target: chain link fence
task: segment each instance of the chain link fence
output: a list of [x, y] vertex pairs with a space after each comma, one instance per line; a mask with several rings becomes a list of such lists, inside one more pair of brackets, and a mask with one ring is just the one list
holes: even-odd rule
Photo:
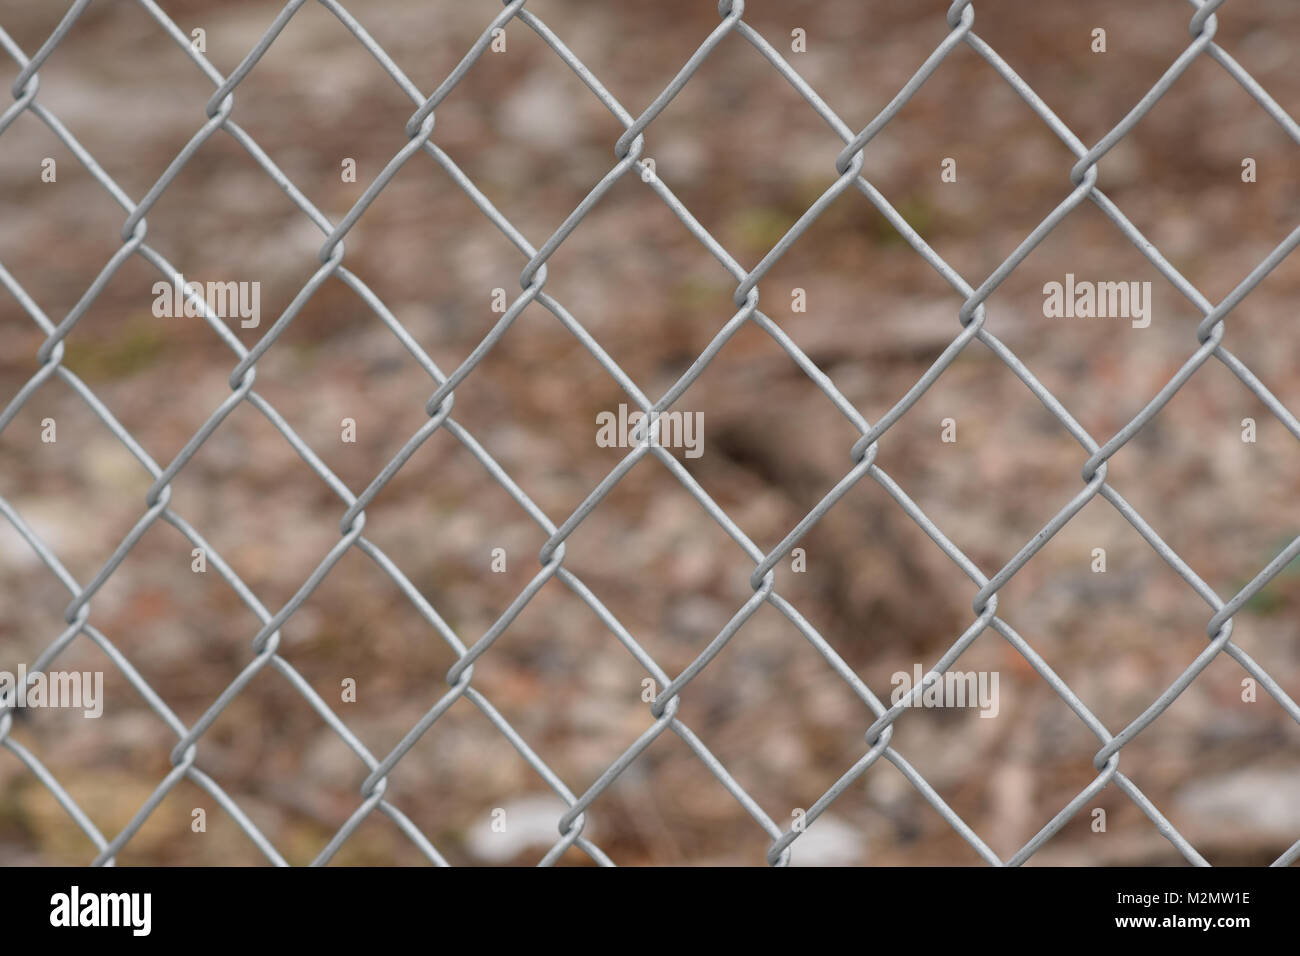
[[[1233, 593], [1222, 594], [1205, 582], [1108, 479], [1108, 460], [1139, 435], [1203, 366], [1224, 365], [1299, 440], [1300, 422], [1224, 343], [1231, 313], [1300, 243], [1297, 227], [1217, 303], [1198, 290], [1103, 190], [1105, 159], [1195, 62], [1211, 61], [1267, 112], [1290, 140], [1300, 144], [1300, 126], [1215, 38], [1223, 0], [1191, 3], [1185, 48], [1121, 120], [1092, 145], [1085, 143], [976, 31], [978, 3], [960, 0], [932, 17], [937, 44], [885, 108], [859, 129], [838, 116], [779, 48], [747, 22], [744, 0], [721, 0], [717, 22], [650, 104], [637, 112], [624, 105], [524, 0], [482, 5], [482, 33], [433, 91], [419, 89], [352, 13], [336, 0], [314, 0], [337, 19], [411, 101], [406, 141], [337, 222], [324, 213], [239, 123], [239, 88], [308, 0], [290, 0], [234, 69], [224, 76], [155, 0], [136, 1], [212, 86], [192, 136], [142, 197], [134, 200], [42, 101], [42, 70], [92, 2], [76, 0], [38, 50], [23, 50], [0, 25], [0, 44], [18, 67], [10, 104], [0, 116], [0, 151], [19, 116], [35, 117], [57, 138], [123, 211], [118, 249], [65, 315], [51, 317], [2, 264], [0, 282], [42, 334], [37, 371], [5, 402], [0, 432], [54, 380], [64, 382], [153, 479], [129, 531], [91, 578], [76, 578], [16, 504], [0, 496], [0, 512], [70, 595], [62, 628], [29, 665], [30, 673], [53, 670], [73, 643], [94, 642], [174, 735], [169, 771], [117, 832], [102, 831], [95, 806], [82, 805], [20, 737], [12, 691], [0, 709], [0, 745], [51, 793], [73, 825], [94, 844], [93, 864], [111, 866], [182, 780], [202, 788], [271, 863], [285, 865], [286, 855], [204, 766], [204, 736], [260, 674], [273, 674], [302, 698], [365, 768], [356, 806], [312, 861], [328, 864], [375, 814], [389, 818], [429, 862], [445, 864], [445, 853], [389, 795], [389, 779], [411, 750], [461, 700], [476, 707], [563, 803], [543, 865], [576, 851], [605, 866], [615, 862], [591, 834], [601, 798], [661, 736], [676, 735], [753, 821], [753, 840], [765, 841], [767, 863], [786, 866], [825, 813], [883, 758], [990, 865], [1023, 865], [1108, 787], [1129, 799], [1188, 863], [1206, 865], [1206, 859], [1121, 767], [1122, 750], [1162, 715], [1214, 661], [1229, 657], [1298, 723], [1300, 706], [1233, 638], [1234, 617], [1300, 554], [1298, 536]], [[548, 311], [620, 387], [628, 403], [649, 416], [670, 412], [737, 332], [754, 326], [769, 337], [857, 432], [838, 480], [772, 548], [762, 548], [661, 441], [637, 443], [569, 514], [548, 514], [455, 415], [455, 399], [530, 305]], [[250, 348], [203, 297], [187, 290], [187, 299], [230, 353], [229, 392], [170, 461], [156, 461], [91, 386], [64, 363], [78, 326], [127, 260], [143, 260], [168, 284], [180, 273], [149, 233], [150, 212], [210, 139], [232, 137], [319, 232], [319, 267]], [[999, 323], [988, 299], [1073, 210], [1093, 204], [1202, 317], [1174, 374], [1131, 420], [1110, 435], [1093, 435], [994, 331]], [[943, 259], [866, 175], [872, 143], [955, 51], [964, 47], [986, 62], [1075, 158], [1055, 207], [988, 275], [964, 275]], [[1094, 498], [1108, 503], [1205, 604], [1206, 646], [1164, 689], [1152, 688], [1146, 708], [1123, 726], [1107, 725], [999, 611], [999, 593]], [[1028, 389], [1082, 449], [1081, 486], [1005, 564], [988, 571], [959, 547], [876, 461], [891, 432], [961, 355], [983, 349]], [[896, 722], [989, 630], [1007, 642], [1097, 739], [1092, 778], [1015, 852], [997, 854], [893, 743]], [[858, 201], [858, 192], [951, 289], [951, 337], [917, 380], [875, 422], [868, 419], [759, 301], [763, 279], [833, 205]], [[671, 172], [646, 161], [655, 121], [690, 84], [721, 43], [750, 45], [844, 144], [824, 161], [837, 176], [750, 268], [733, 256], [672, 190]], [[837, 522], [836, 504], [865, 478], [877, 484], [974, 586], [969, 622], [907, 696], [890, 704], [777, 587], [777, 573], [817, 525]], [[578, 317], [548, 291], [548, 269], [557, 252], [618, 182], [640, 180], [734, 280], [734, 311], [676, 381], [659, 395], [644, 392]], [[532, 31], [622, 126], [608, 170], [544, 242], [535, 247], [439, 143], [438, 109], [508, 27]], [[861, 703], [870, 717], [851, 730], [861, 756], [794, 819], [770, 814], [678, 713], [692, 686], [729, 644], [742, 642], [746, 624], [765, 604], [780, 613]], [[749, 559], [751, 594], [683, 670], [668, 671], [565, 561], [571, 536], [637, 465], [664, 468]], [[514, 247], [522, 259], [518, 291], [460, 365], [441, 369], [375, 289], [348, 267], [344, 240], [405, 166], [431, 162]], [[641, 733], [594, 780], [564, 780], [475, 684], [475, 668], [552, 578], [587, 605], [653, 683]], [[355, 492], [257, 389], [259, 365], [329, 280], [345, 283], [429, 377], [426, 419], [361, 491]], [[366, 535], [367, 509], [436, 432], [453, 437], [545, 535], [536, 572], [484, 633], [466, 633], [449, 623], [396, 559]], [[455, 657], [443, 688], [429, 693], [423, 715], [391, 749], [374, 753], [281, 651], [282, 630], [348, 553], [360, 553], [381, 570]], [[173, 503], [173, 485], [229, 416], [246, 405], [266, 419], [337, 499], [338, 539], [287, 601], [268, 605]], [[163, 522], [180, 532], [259, 621], [240, 671], [195, 720], [184, 721], [96, 621], [95, 600], [149, 530]], [[1300, 835], [1274, 862], [1287, 866], [1300, 858]]]

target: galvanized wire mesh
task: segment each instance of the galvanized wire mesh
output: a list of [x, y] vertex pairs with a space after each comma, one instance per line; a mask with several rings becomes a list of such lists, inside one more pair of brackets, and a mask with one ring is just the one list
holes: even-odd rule
[[[1214, 39], [1221, 0], [1193, 0], [1187, 47], [1123, 119], [1089, 148], [975, 31], [972, 0], [956, 0], [946, 12], [947, 34], [889, 104], [858, 133], [836, 115], [779, 51], [744, 20], [744, 0], [720, 0], [720, 21], [648, 107], [634, 116], [522, 0], [507, 1], [454, 69], [430, 95], [420, 91], [338, 0], [321, 0], [415, 105], [404, 129], [408, 140], [337, 224], [323, 215], [234, 119], [236, 89], [307, 0], [290, 0], [232, 74], [223, 77], [153, 0], [137, 1], [214, 86], [198, 130], [139, 202], [132, 200], [41, 100], [39, 70], [91, 2], [76, 0], [46, 42], [29, 58], [0, 26], [0, 44], [20, 66], [11, 104], [0, 117], [0, 135], [25, 111], [44, 123], [125, 211], [120, 247], [66, 316], [55, 323], [1, 264], [0, 281], [45, 334], [37, 371], [0, 413], [0, 431], [52, 377], [64, 381], [154, 478], [138, 521], [89, 583], [78, 582], [11, 503], [0, 497], [0, 510], [71, 595], [63, 628], [30, 668], [48, 670], [71, 643], [83, 637], [100, 647], [176, 736], [171, 769], [121, 832], [106, 836], [34, 752], [13, 738], [13, 700], [0, 702], [0, 744], [45, 785], [98, 850], [94, 864], [110, 864], [179, 781], [187, 778], [212, 796], [272, 864], [285, 864], [284, 857], [233, 799], [201, 769], [203, 734], [263, 669], [278, 671], [368, 770], [355, 811], [314, 860], [326, 864], [375, 810], [390, 818], [430, 862], [445, 863], [441, 852], [386, 795], [389, 773], [455, 702], [465, 697], [486, 716], [566, 805], [544, 865], [576, 847], [601, 865], [613, 862], [584, 832], [594, 801], [663, 733], [679, 736], [767, 835], [769, 864], [786, 865], [805, 827], [778, 825], [678, 715], [680, 696], [765, 602], [784, 615], [877, 718], [864, 731], [861, 756], [805, 813], [808, 827], [881, 757], [896, 766], [931, 806], [990, 864], [1023, 864], [1104, 788], [1113, 785], [1129, 797], [1189, 863], [1207, 862], [1119, 767], [1122, 748], [1160, 716], [1215, 658], [1226, 653], [1300, 724], [1300, 706], [1232, 640], [1233, 616], [1300, 552], [1299, 536], [1234, 595], [1221, 599], [1107, 480], [1107, 464], [1211, 358], [1223, 363], [1300, 440], [1300, 423], [1223, 343], [1229, 313], [1300, 243], [1298, 227], [1216, 305], [1196, 289], [1098, 187], [1098, 165], [1200, 56], [1214, 60], [1299, 144], [1300, 126]], [[563, 520], [553, 522], [453, 415], [455, 393], [532, 302], [554, 314], [644, 413], [668, 411], [739, 329], [751, 322], [771, 337], [859, 432], [841, 480], [768, 553], [759, 548], [674, 457], [655, 441], [636, 446]], [[90, 388], [64, 365], [65, 341], [125, 260], [138, 255], [170, 282], [179, 271], [146, 241], [148, 212], [198, 150], [219, 131], [234, 138], [321, 232], [320, 267], [252, 349], [247, 349], [200, 297], [193, 303], [236, 358], [229, 377], [230, 392], [170, 463], [156, 463]], [[1090, 200], [1203, 316], [1189, 357], [1137, 416], [1105, 441], [1097, 441], [988, 327], [985, 301], [1070, 212]], [[984, 58], [1077, 158], [1065, 197], [988, 277], [971, 282], [944, 261], [863, 174], [864, 150], [954, 50], [963, 44]], [[1098, 496], [1108, 501], [1210, 608], [1205, 649], [1135, 720], [1112, 734], [1022, 636], [998, 616], [998, 592], [1089, 502]], [[999, 357], [1084, 449], [1083, 486], [1006, 565], [988, 576], [952, 542], [876, 462], [880, 440], [975, 340]], [[1009, 642], [1097, 738], [1096, 776], [1016, 853], [1000, 859], [891, 743], [894, 721], [989, 628]], [[838, 177], [752, 269], [739, 264], [642, 160], [647, 130], [718, 46], [733, 33], [754, 47], [845, 144], [832, 161]], [[859, 191], [956, 293], [953, 339], [911, 389], [880, 419], [871, 424], [758, 303], [760, 281], [829, 206], [851, 190]], [[775, 568], [820, 520], [834, 521], [834, 505], [864, 477], [873, 478], [974, 584], [973, 620], [907, 698], [888, 708], [793, 605], [775, 591]], [[656, 400], [646, 395], [565, 307], [545, 291], [548, 260], [616, 182], [630, 174], [641, 179], [735, 279], [735, 312], [677, 382]], [[613, 166], [545, 242], [535, 249], [436, 142], [436, 109], [489, 47], [495, 32], [515, 20], [536, 33], [626, 129], [613, 145]], [[647, 456], [656, 457], [753, 562], [752, 594], [689, 666], [669, 675], [564, 562], [566, 541], [627, 473]], [[513, 244], [524, 259], [519, 294], [467, 358], [450, 373], [442, 372], [374, 291], [345, 266], [344, 238], [399, 170], [418, 153], [425, 153]], [[473, 684], [474, 665], [553, 577], [584, 601], [661, 689], [650, 705], [650, 726], [584, 790], [572, 791]], [[332, 276], [349, 285], [427, 373], [433, 384], [425, 422], [360, 494], [353, 494], [254, 387], [258, 365], [317, 290]], [[484, 635], [467, 642], [448, 625], [397, 564], [364, 534], [367, 506], [438, 429], [452, 434], [547, 535], [537, 573]], [[278, 650], [282, 629], [346, 552], [355, 548], [375, 562], [459, 658], [446, 675], [447, 688], [390, 753], [373, 755]], [[173, 480], [241, 402], [258, 409], [342, 502], [339, 540], [286, 604], [267, 608], [202, 535], [170, 506]], [[151, 526], [168, 522], [205, 553], [223, 579], [260, 621], [246, 666], [197, 721], [187, 727], [92, 620], [92, 600]], [[1300, 860], [1299, 839], [1274, 864]]]

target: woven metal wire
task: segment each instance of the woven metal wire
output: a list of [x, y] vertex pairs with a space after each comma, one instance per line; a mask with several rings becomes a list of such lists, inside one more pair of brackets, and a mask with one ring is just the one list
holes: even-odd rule
[[[356, 809], [313, 861], [326, 864], [373, 811], [388, 815], [430, 862], [446, 863], [436, 846], [385, 796], [389, 775], [415, 743], [462, 697], [475, 704], [567, 806], [543, 865], [555, 862], [573, 846], [605, 866], [611, 859], [585, 833], [589, 807], [655, 740], [668, 731], [680, 737], [766, 834], [768, 863], [786, 865], [802, 832], [879, 759], [890, 761], [988, 864], [1024, 863], [1102, 789], [1112, 784], [1129, 797], [1189, 863], [1207, 862], [1120, 769], [1121, 748], [1151, 724], [1220, 653], [1230, 656], [1300, 724], [1300, 707], [1232, 639], [1234, 614], [1300, 552], [1300, 536], [1225, 601], [1189, 567], [1107, 480], [1107, 460], [1138, 433], [1194, 374], [1211, 359], [1224, 363], [1299, 440], [1300, 423], [1223, 344], [1229, 314], [1300, 242], [1297, 228], [1216, 305], [1200, 294], [1098, 187], [1098, 164], [1202, 55], [1215, 61], [1299, 144], [1300, 127], [1214, 39], [1221, 0], [1191, 0], [1190, 42], [1158, 81], [1115, 127], [1089, 148], [975, 31], [972, 0], [951, 3], [942, 40], [889, 104], [859, 132], [848, 126], [770, 43], [744, 21], [744, 0], [721, 0], [718, 24], [648, 107], [634, 116], [522, 0], [505, 2], [455, 68], [430, 95], [420, 91], [338, 0], [317, 0], [350, 31], [413, 103], [404, 145], [337, 224], [321, 213], [234, 119], [237, 88], [307, 0], [290, 0], [229, 77], [218, 72], [153, 0], [136, 0], [214, 86], [199, 128], [140, 201], [132, 200], [40, 99], [39, 70], [91, 2], [75, 0], [55, 30], [30, 58], [0, 26], [0, 45], [20, 66], [11, 104], [0, 116], [0, 136], [25, 111], [46, 125], [124, 210], [120, 247], [66, 316], [52, 320], [1, 264], [0, 281], [47, 337], [38, 352], [40, 367], [0, 413], [0, 431], [50, 378], [65, 381], [153, 477], [139, 519], [90, 582], [78, 582], [12, 504], [0, 496], [0, 511], [71, 594], [63, 629], [30, 667], [47, 670], [71, 643], [83, 637], [99, 647], [176, 735], [170, 770], [122, 831], [107, 837], [33, 752], [12, 737], [13, 701], [0, 702], [0, 744], [44, 784], [98, 850], [94, 864], [110, 864], [176, 784], [186, 777], [211, 795], [273, 864], [286, 860], [232, 798], [201, 769], [203, 734], [262, 670], [274, 669], [311, 705], [368, 770]], [[551, 520], [453, 416], [455, 393], [531, 302], [553, 313], [645, 413], [668, 411], [739, 328], [752, 322], [770, 336], [861, 434], [847, 453], [845, 474], [770, 552], [761, 550], [672, 455], [653, 441], [636, 446], [562, 521]], [[147, 240], [147, 214], [197, 151], [218, 132], [233, 137], [322, 234], [319, 268], [257, 343], [248, 350], [197, 295], [192, 302], [234, 356], [229, 395], [166, 465], [155, 462], [88, 386], [64, 365], [65, 341], [125, 260], [138, 255], [169, 281], [179, 272]], [[1138, 415], [1105, 441], [1094, 439], [986, 324], [985, 301], [1070, 212], [1092, 201], [1203, 317], [1185, 363]], [[988, 277], [969, 281], [945, 262], [863, 174], [864, 150], [954, 50], [963, 44], [984, 58], [1077, 158], [1060, 202]], [[1085, 504], [1098, 497], [1107, 500], [1209, 607], [1206, 648], [1136, 719], [1113, 734], [998, 612], [998, 593]], [[1073, 436], [1085, 453], [1081, 488], [1005, 566], [986, 576], [876, 463], [880, 440], [975, 340], [999, 358]], [[988, 628], [1006, 638], [1097, 738], [1096, 776], [1017, 852], [1002, 860], [891, 744], [894, 721]], [[753, 46], [845, 144], [832, 163], [838, 177], [752, 269], [738, 263], [642, 161], [645, 132], [715, 50], [732, 33]], [[759, 282], [830, 205], [856, 189], [955, 291], [952, 342], [898, 402], [871, 424], [759, 306]], [[906, 699], [887, 708], [798, 610], [776, 591], [774, 569], [864, 476], [876, 481], [975, 585], [971, 623]], [[735, 280], [734, 314], [676, 383], [655, 400], [644, 394], [576, 318], [545, 290], [548, 260], [614, 184], [629, 173], [643, 180]], [[764, 602], [786, 617], [875, 716], [863, 735], [862, 755], [807, 811], [802, 826], [781, 827], [769, 816], [677, 715], [682, 694]], [[534, 31], [623, 126], [609, 170], [539, 249], [530, 244], [436, 142], [436, 109], [488, 49], [496, 31], [514, 20]], [[630, 470], [648, 455], [656, 457], [753, 562], [750, 596], [685, 671], [669, 675], [564, 563], [566, 540]], [[523, 259], [519, 294], [459, 367], [443, 373], [373, 291], [345, 266], [344, 238], [402, 166], [424, 153], [517, 248]], [[650, 705], [650, 726], [583, 791], [571, 790], [473, 684], [474, 665], [553, 577], [584, 601], [661, 689]], [[254, 387], [258, 363], [330, 276], [350, 286], [428, 374], [432, 389], [425, 422], [360, 494], [350, 491]], [[467, 642], [448, 625], [397, 565], [365, 535], [366, 508], [427, 438], [440, 429], [456, 438], [547, 535], [537, 573], [484, 635]], [[345, 553], [355, 548], [379, 565], [459, 658], [446, 675], [447, 688], [390, 753], [373, 755], [278, 650], [282, 628]], [[342, 502], [338, 542], [282, 608], [268, 609], [194, 527], [170, 507], [172, 481], [241, 402], [263, 414]], [[158, 520], [171, 524], [208, 555], [213, 567], [261, 622], [243, 670], [192, 725], [185, 725], [92, 620], [92, 600], [148, 529]], [[1282, 866], [1300, 859], [1300, 839], [1274, 861]]]

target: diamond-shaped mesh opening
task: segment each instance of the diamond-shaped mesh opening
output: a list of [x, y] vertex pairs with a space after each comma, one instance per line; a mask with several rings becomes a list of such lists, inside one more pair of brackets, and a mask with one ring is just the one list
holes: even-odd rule
[[[1260, 686], [1246, 687], [1247, 673], [1236, 661], [1220, 654], [1157, 721], [1124, 748], [1124, 763], [1131, 762], [1132, 778], [1167, 815], [1171, 821], [1213, 865], [1253, 866], [1270, 864], [1300, 836], [1300, 823], [1294, 811], [1299, 776], [1285, 753], [1297, 740], [1294, 720]], [[1286, 679], [1286, 669], [1274, 668], [1278, 678]], [[1238, 629], [1244, 631], [1250, 626], [1243, 622]]]

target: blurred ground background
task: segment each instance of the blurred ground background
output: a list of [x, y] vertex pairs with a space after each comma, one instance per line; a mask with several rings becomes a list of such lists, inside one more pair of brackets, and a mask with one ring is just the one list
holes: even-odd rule
[[[1217, 302], [1300, 221], [1300, 150], [1218, 65], [1202, 57], [1100, 166], [1100, 186], [1195, 285]], [[1198, 315], [1090, 202], [1070, 215], [989, 300], [989, 324], [1100, 442], [1122, 428], [1193, 352]], [[949, 263], [976, 286], [1068, 192], [1072, 156], [986, 63], [962, 45], [867, 150], [865, 173]], [[1209, 609], [1103, 499], [1093, 500], [1000, 594], [1000, 611], [1114, 733], [1134, 718], [1203, 650]], [[1110, 464], [1110, 480], [1225, 600], [1300, 531], [1300, 446], [1232, 374], [1212, 360]], [[977, 342], [883, 439], [878, 462], [990, 576], [1078, 491], [1084, 452], [1004, 365]], [[955, 335], [958, 299], [858, 192], [847, 193], [760, 284], [763, 306], [871, 421], [890, 408]], [[729, 36], [646, 135], [661, 177], [741, 263], [752, 267], [832, 180], [840, 142], [747, 42]], [[1243, 703], [1240, 666], [1221, 657], [1123, 753], [1120, 766], [1212, 863], [1267, 864], [1300, 837], [1300, 730], [1266, 694]], [[970, 622], [975, 588], [872, 480], [862, 480], [806, 538], [807, 572], [778, 567], [777, 587], [883, 699], [894, 671], [930, 666]], [[764, 606], [684, 693], [679, 714], [778, 824], [812, 803], [861, 756], [871, 715], [782, 615]], [[547, 287], [650, 395], [662, 394], [732, 314], [733, 281], [641, 181], [625, 176], [554, 255]], [[506, 52], [486, 54], [438, 109], [434, 138], [537, 247], [610, 167], [620, 126], [530, 29], [511, 23]], [[1009, 857], [1092, 779], [1097, 741], [1007, 643], [987, 631], [957, 667], [1000, 672], [1000, 714], [919, 709], [898, 720], [893, 743], [999, 855]], [[846, 472], [855, 431], [765, 333], [750, 327], [733, 339], [676, 407], [704, 413], [704, 456], [683, 463], [761, 548], [771, 548]], [[672, 675], [682, 671], [749, 596], [750, 563], [662, 466], [647, 458], [569, 539], [566, 561]], [[411, 103], [327, 9], [307, 3], [236, 92], [234, 118], [335, 222], [402, 146]], [[559, 581], [549, 583], [475, 668], [474, 683], [574, 791], [580, 793], [651, 723], [636, 661]], [[445, 371], [456, 367], [494, 323], [491, 289], [516, 290], [524, 259], [426, 155], [413, 157], [348, 237], [346, 259]], [[331, 278], [258, 365], [257, 389], [357, 494], [421, 424], [432, 383], [361, 300]], [[386, 550], [468, 645], [486, 630], [535, 572], [544, 534], [451, 436], [435, 433], [367, 510], [366, 535]], [[558, 524], [622, 456], [594, 444], [595, 414], [627, 398], [551, 314], [533, 305], [456, 393], [455, 415]], [[40, 97], [136, 201], [201, 125], [212, 86], [136, 3], [96, 1], [41, 70]], [[385, 755], [443, 692], [454, 655], [371, 561], [351, 552], [285, 626], [281, 651], [376, 754]], [[173, 483], [172, 507], [203, 533], [268, 607], [279, 609], [337, 541], [342, 505], [253, 407], [238, 408]], [[975, 28], [1088, 144], [1129, 110], [1188, 43], [1189, 4], [978, 2]], [[152, 317], [154, 270], [136, 257], [122, 268], [67, 340], [66, 361], [160, 463], [169, 462], [228, 392], [233, 355], [201, 320]], [[199, 762], [293, 863], [310, 861], [357, 807], [364, 768], [279, 674], [267, 669], [236, 699], [199, 743]], [[192, 574], [189, 542], [159, 521], [93, 600], [91, 618], [186, 723], [197, 719], [247, 662], [257, 622], [216, 573]], [[231, 137], [217, 133], [148, 213], [148, 239], [192, 280], [262, 282], [262, 327], [234, 332], [251, 348], [315, 270], [321, 235]], [[82, 582], [89, 581], [142, 513], [149, 476], [62, 381], [52, 378], [0, 436], [0, 489]], [[391, 774], [389, 795], [454, 863], [535, 862], [554, 839], [558, 800], [471, 703], [458, 701]], [[0, 260], [55, 322], [64, 317], [119, 245], [121, 211], [38, 119], [23, 114], [0, 139]], [[745, 19], [783, 51], [803, 27], [808, 49], [791, 61], [855, 130], [880, 111], [944, 36], [947, 2], [749, 1]], [[674, 734], [664, 734], [591, 808], [587, 833], [620, 864], [761, 863], [769, 840]], [[79, 639], [56, 666], [106, 671], [107, 712], [99, 721], [43, 710], [13, 729], [111, 838], [166, 775], [175, 738], [96, 647]], [[714, 0], [626, 4], [532, 0], [529, 4], [635, 115], [653, 99], [718, 21]], [[881, 760], [795, 846], [795, 863], [975, 864], [979, 858], [893, 767]], [[348, 6], [421, 89], [432, 92], [500, 8], [491, 2], [373, 0]], [[262, 856], [203, 791], [182, 781], [119, 855], [119, 863], [258, 863]], [[1225, 342], [1290, 409], [1300, 408], [1294, 315], [1300, 260], [1291, 256], [1231, 315]], [[0, 529], [0, 669], [31, 661], [61, 632], [68, 595], [6, 522]], [[0, 756], [0, 864], [86, 863], [95, 851], [36, 778], [7, 753]], [[1234, 1], [1220, 9], [1218, 39], [1292, 115], [1300, 115], [1300, 78], [1287, 59], [1300, 33], [1300, 8], [1283, 0]], [[1037, 864], [1178, 864], [1183, 859], [1113, 786], [1088, 806], [1109, 811], [1105, 834], [1082, 812], [1032, 860]], [[1300, 591], [1289, 569], [1237, 615], [1234, 637], [1293, 697], [1300, 689]], [[1064, 276], [1153, 282], [1154, 321], [1044, 319], [1041, 287]], [[278, 3], [159, 0], [183, 31], [204, 28], [210, 61], [229, 74], [276, 16]], [[7, 403], [36, 370], [42, 334], [8, 294], [0, 295], [0, 395]], [[336, 863], [415, 863], [422, 857], [377, 813], [341, 848]], [[31, 56], [63, 15], [67, 4], [0, 0], [0, 24]], [[191, 808], [208, 809], [208, 833], [190, 833]], [[341, 418], [357, 420], [357, 444], [339, 442]], [[508, 552], [508, 572], [488, 573], [492, 548]], [[344, 677], [359, 682], [356, 703], [337, 702]], [[944, 417], [958, 420], [958, 442], [938, 441]], [[508, 837], [489, 828], [496, 807], [507, 808]], [[807, 289], [808, 312], [791, 312], [791, 288]], [[57, 184], [38, 179], [45, 156], [57, 159]], [[1094, 27], [1108, 30], [1108, 52], [1089, 51]], [[58, 442], [39, 441], [44, 417], [58, 420]], [[343, 157], [357, 160], [357, 183], [339, 181]], [[1242, 158], [1257, 160], [1258, 183], [1241, 182]], [[1244, 417], [1258, 420], [1258, 443], [1240, 440]], [[957, 160], [958, 182], [939, 181], [944, 157]], [[1090, 571], [1094, 547], [1108, 553], [1106, 574]]]

